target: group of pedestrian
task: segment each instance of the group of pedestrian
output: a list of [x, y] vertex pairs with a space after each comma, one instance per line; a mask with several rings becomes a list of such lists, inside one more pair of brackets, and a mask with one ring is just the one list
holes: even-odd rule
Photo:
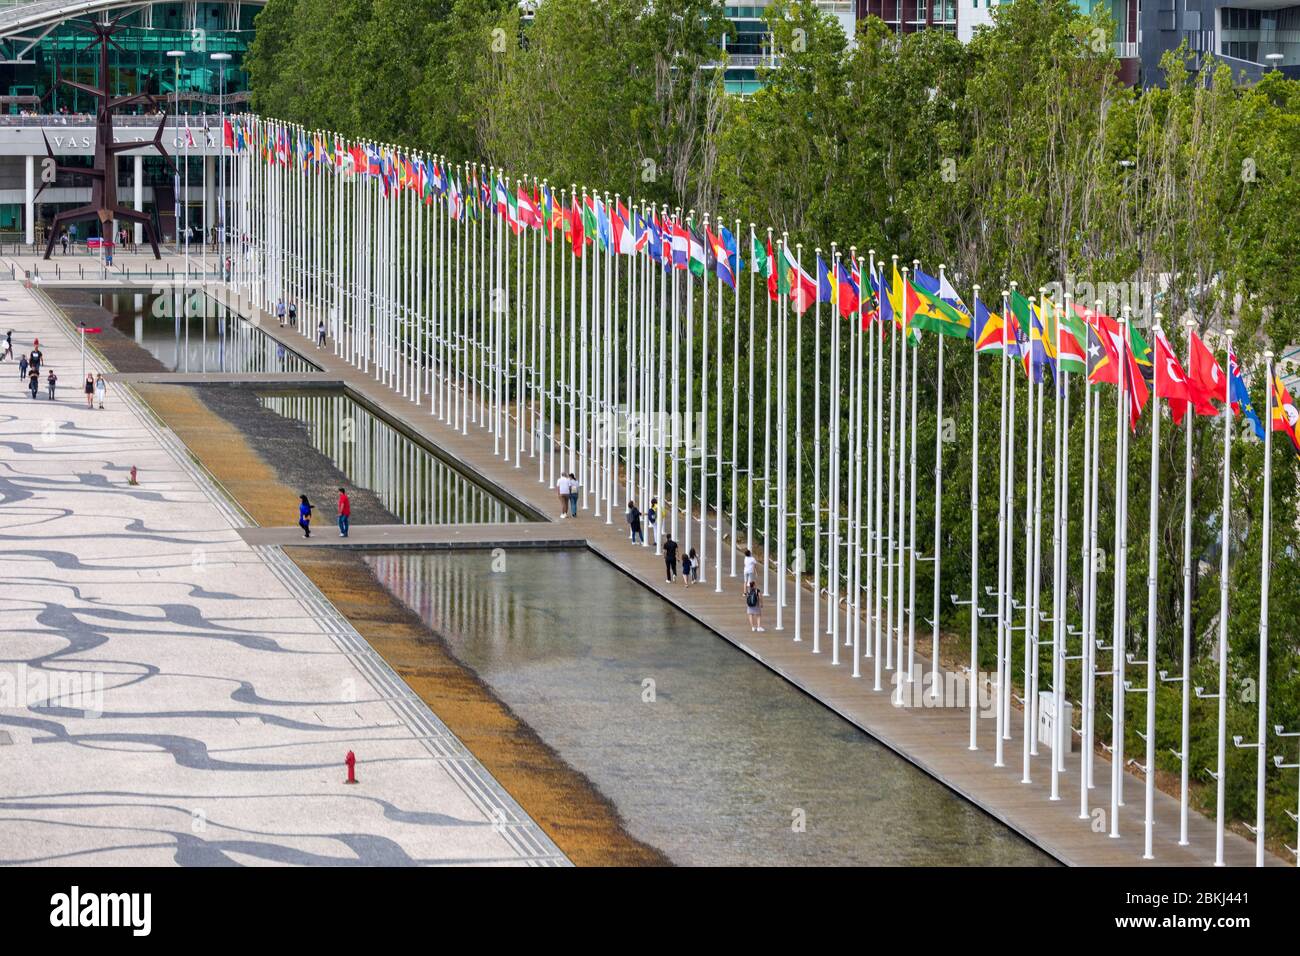
[[[58, 377], [53, 368], [46, 366], [38, 338], [30, 352], [21, 354], [18, 360], [18, 378], [33, 400], [37, 398], [41, 387], [41, 370], [45, 370], [44, 383], [49, 401], [55, 401]], [[107, 382], [102, 373], [88, 374], [83, 387], [87, 408], [104, 408]], [[13, 358], [12, 330], [8, 330], [0, 350], [0, 360]]]
[[[349, 534], [351, 508], [350, 499], [344, 487], [339, 487], [337, 503], [337, 521], [340, 537], [347, 538]], [[304, 538], [311, 538], [310, 523], [314, 508], [306, 494], [301, 494], [300, 499], [298, 523], [304, 534]]]
[[561, 508], [560, 515], [561, 519], [577, 516], [577, 504], [580, 486], [575, 474], [571, 473], [566, 475], [562, 473], [560, 477], [555, 484], [555, 488]]
[[287, 317], [289, 326], [296, 328], [297, 322], [297, 307], [296, 302], [290, 301], [287, 306], [282, 296], [277, 302], [275, 313], [281, 327], [285, 327]]

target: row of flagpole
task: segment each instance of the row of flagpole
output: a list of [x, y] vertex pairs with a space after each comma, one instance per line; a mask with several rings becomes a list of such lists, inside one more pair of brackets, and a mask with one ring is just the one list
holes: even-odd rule
[[[1022, 781], [1030, 784], [1038, 745], [1040, 647], [1050, 647], [1051, 800], [1059, 800], [1069, 733], [1080, 735], [1080, 819], [1090, 819], [1098, 679], [1111, 679], [1110, 835], [1118, 838], [1128, 766], [1145, 773], [1144, 858], [1154, 856], [1155, 689], [1162, 680], [1181, 682], [1180, 843], [1187, 844], [1191, 642], [1191, 416], [1186, 437], [1181, 671], [1175, 678], [1157, 671], [1159, 401], [1152, 416], [1145, 688], [1131, 683], [1126, 587], [1129, 433], [1147, 393], [1131, 315], [1115, 321], [1096, 307], [1025, 298], [1011, 282], [998, 310], [964, 304], [941, 267], [936, 281], [919, 268], [831, 246], [829, 266], [816, 248], [817, 278], [804, 269], [804, 246], [749, 224], [748, 307], [742, 316], [742, 224], [571, 187], [507, 177], [504, 172], [242, 115], [223, 134], [232, 159], [230, 222], [241, 243], [230, 281], [240, 297], [273, 314], [288, 298], [310, 338], [322, 322], [332, 351], [462, 433], [488, 432], [496, 455], [520, 469], [528, 458], [547, 487], [574, 473], [585, 509], [609, 525], [625, 503], [657, 503], [658, 525], [642, 546], [661, 553], [668, 534], [696, 558], [699, 577], [721, 592], [743, 545], [761, 556], [760, 591], [775, 601], [775, 627], [820, 655], [826, 636], [833, 667], [849, 647], [854, 679], [869, 659], [874, 691], [892, 670], [897, 703], [909, 705], [916, 674], [917, 563], [932, 562], [930, 698], [940, 699], [945, 337], [972, 343], [970, 597], [970, 606], [969, 749], [979, 750], [982, 619], [995, 620], [993, 765], [1002, 768], [1012, 731], [1012, 676], [1017, 632], [1022, 652]], [[1216, 862], [1223, 863], [1231, 411], [1229, 376], [1239, 375], [1229, 340], [1219, 391], [1190, 402], [1223, 420], [1224, 438], [1218, 689], [1218, 722]], [[980, 587], [980, 351], [1000, 352], [996, 585]], [[1101, 394], [1097, 381], [1117, 386], [1113, 612], [1109, 645], [1098, 622]], [[918, 330], [937, 331], [932, 553], [918, 551]], [[1268, 355], [1258, 739], [1238, 746], [1258, 748], [1257, 862], [1263, 863], [1271, 437], [1277, 381]], [[1079, 605], [1070, 608], [1071, 429], [1068, 348], [1074, 348], [1084, 405]], [[1125, 759], [1125, 700], [1145, 693], [1144, 763]], [[1156, 399], [1192, 392], [1180, 365], [1160, 366], [1167, 346], [1156, 319]], [[1024, 557], [1017, 583], [1014, 535], [1018, 460], [1024, 464]], [[1079, 662], [1078, 730], [1065, 727], [1067, 660]], [[1044, 517], [1050, 521], [1052, 607], [1042, 609]], [[1029, 372], [1022, 425], [1018, 423], [1014, 357]], [[805, 312], [813, 310], [811, 383], [804, 383]], [[1050, 451], [1045, 449], [1046, 367], [1054, 371]], [[823, 381], [823, 304], [830, 304], [829, 366]], [[1093, 345], [1109, 360], [1109, 379], [1090, 365]], [[804, 457], [812, 452], [812, 501], [805, 501]], [[1045, 517], [1043, 487], [1050, 479], [1054, 508]], [[846, 349], [837, 316], [852, 321]]]

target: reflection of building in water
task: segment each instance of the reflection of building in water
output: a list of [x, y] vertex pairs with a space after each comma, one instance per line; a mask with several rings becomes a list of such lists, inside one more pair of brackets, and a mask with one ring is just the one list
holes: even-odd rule
[[[520, 589], [482, 587], [478, 572], [471, 572], [465, 565], [463, 551], [454, 558], [425, 553], [422, 560], [411, 560], [411, 554], [403, 552], [369, 556], [368, 561], [378, 581], [392, 594], [417, 613], [430, 629], [459, 646], [476, 639], [502, 644], [527, 636], [526, 616], [529, 610], [527, 595]], [[507, 558], [485, 550], [478, 553], [485, 567]]]
[[172, 371], [206, 373], [257, 373], [280, 372], [299, 374], [319, 371], [318, 367], [210, 298], [190, 295], [184, 298], [179, 290], [171, 293], [120, 291], [98, 293], [98, 303], [112, 314], [114, 328], [128, 336]]
[[259, 402], [274, 413], [305, 423], [311, 445], [330, 460], [354, 485], [373, 491], [385, 508], [405, 524], [447, 524], [512, 522], [524, 520], [523, 515], [375, 415], [341, 393], [259, 395]]

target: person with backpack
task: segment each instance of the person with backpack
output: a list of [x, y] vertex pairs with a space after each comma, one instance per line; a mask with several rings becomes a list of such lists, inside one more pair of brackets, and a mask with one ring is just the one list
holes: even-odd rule
[[283, 328], [285, 324], [285, 304], [283, 298], [280, 298], [277, 303], [275, 313], [278, 319], [280, 328]]
[[305, 494], [300, 495], [299, 518], [298, 524], [303, 529], [305, 539], [310, 537], [310, 522], [312, 511], [312, 507], [307, 496]]
[[676, 578], [678, 544], [668, 532], [663, 547], [663, 552], [666, 571], [666, 582], [670, 583]]
[[291, 327], [296, 328], [297, 318], [297, 309], [296, 302], [291, 302], [288, 307], [288, 313], [290, 325]]
[[658, 528], [658, 499], [653, 497], [646, 513], [646, 521], [650, 528], [656, 549], [658, 549], [660, 542]]
[[746, 584], [745, 601], [751, 632], [760, 632], [765, 630], [761, 625], [761, 614], [762, 604], [761, 595], [754, 580], [750, 579]]

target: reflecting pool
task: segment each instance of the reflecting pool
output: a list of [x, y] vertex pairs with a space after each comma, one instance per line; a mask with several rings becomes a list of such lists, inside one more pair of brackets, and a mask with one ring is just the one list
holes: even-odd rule
[[340, 391], [316, 390], [286, 392], [277, 390], [258, 393], [258, 402], [267, 409], [306, 426], [309, 443], [345, 475], [353, 485], [373, 491], [384, 507], [403, 524], [489, 523], [526, 520], [525, 516], [415, 441]]
[[583, 773], [618, 808], [630, 832], [682, 864], [907, 865], [1051, 865], [1055, 862], [1017, 835], [678, 610], [589, 552], [401, 552], [366, 556], [378, 579], [446, 641], [452, 651], [574, 768]]
[[318, 371], [317, 367], [298, 353], [285, 347], [211, 298], [195, 293], [182, 297], [179, 293], [138, 290], [106, 290], [88, 290], [87, 295], [112, 314], [114, 327], [146, 350], [173, 372], [288, 372], [293, 373]]

